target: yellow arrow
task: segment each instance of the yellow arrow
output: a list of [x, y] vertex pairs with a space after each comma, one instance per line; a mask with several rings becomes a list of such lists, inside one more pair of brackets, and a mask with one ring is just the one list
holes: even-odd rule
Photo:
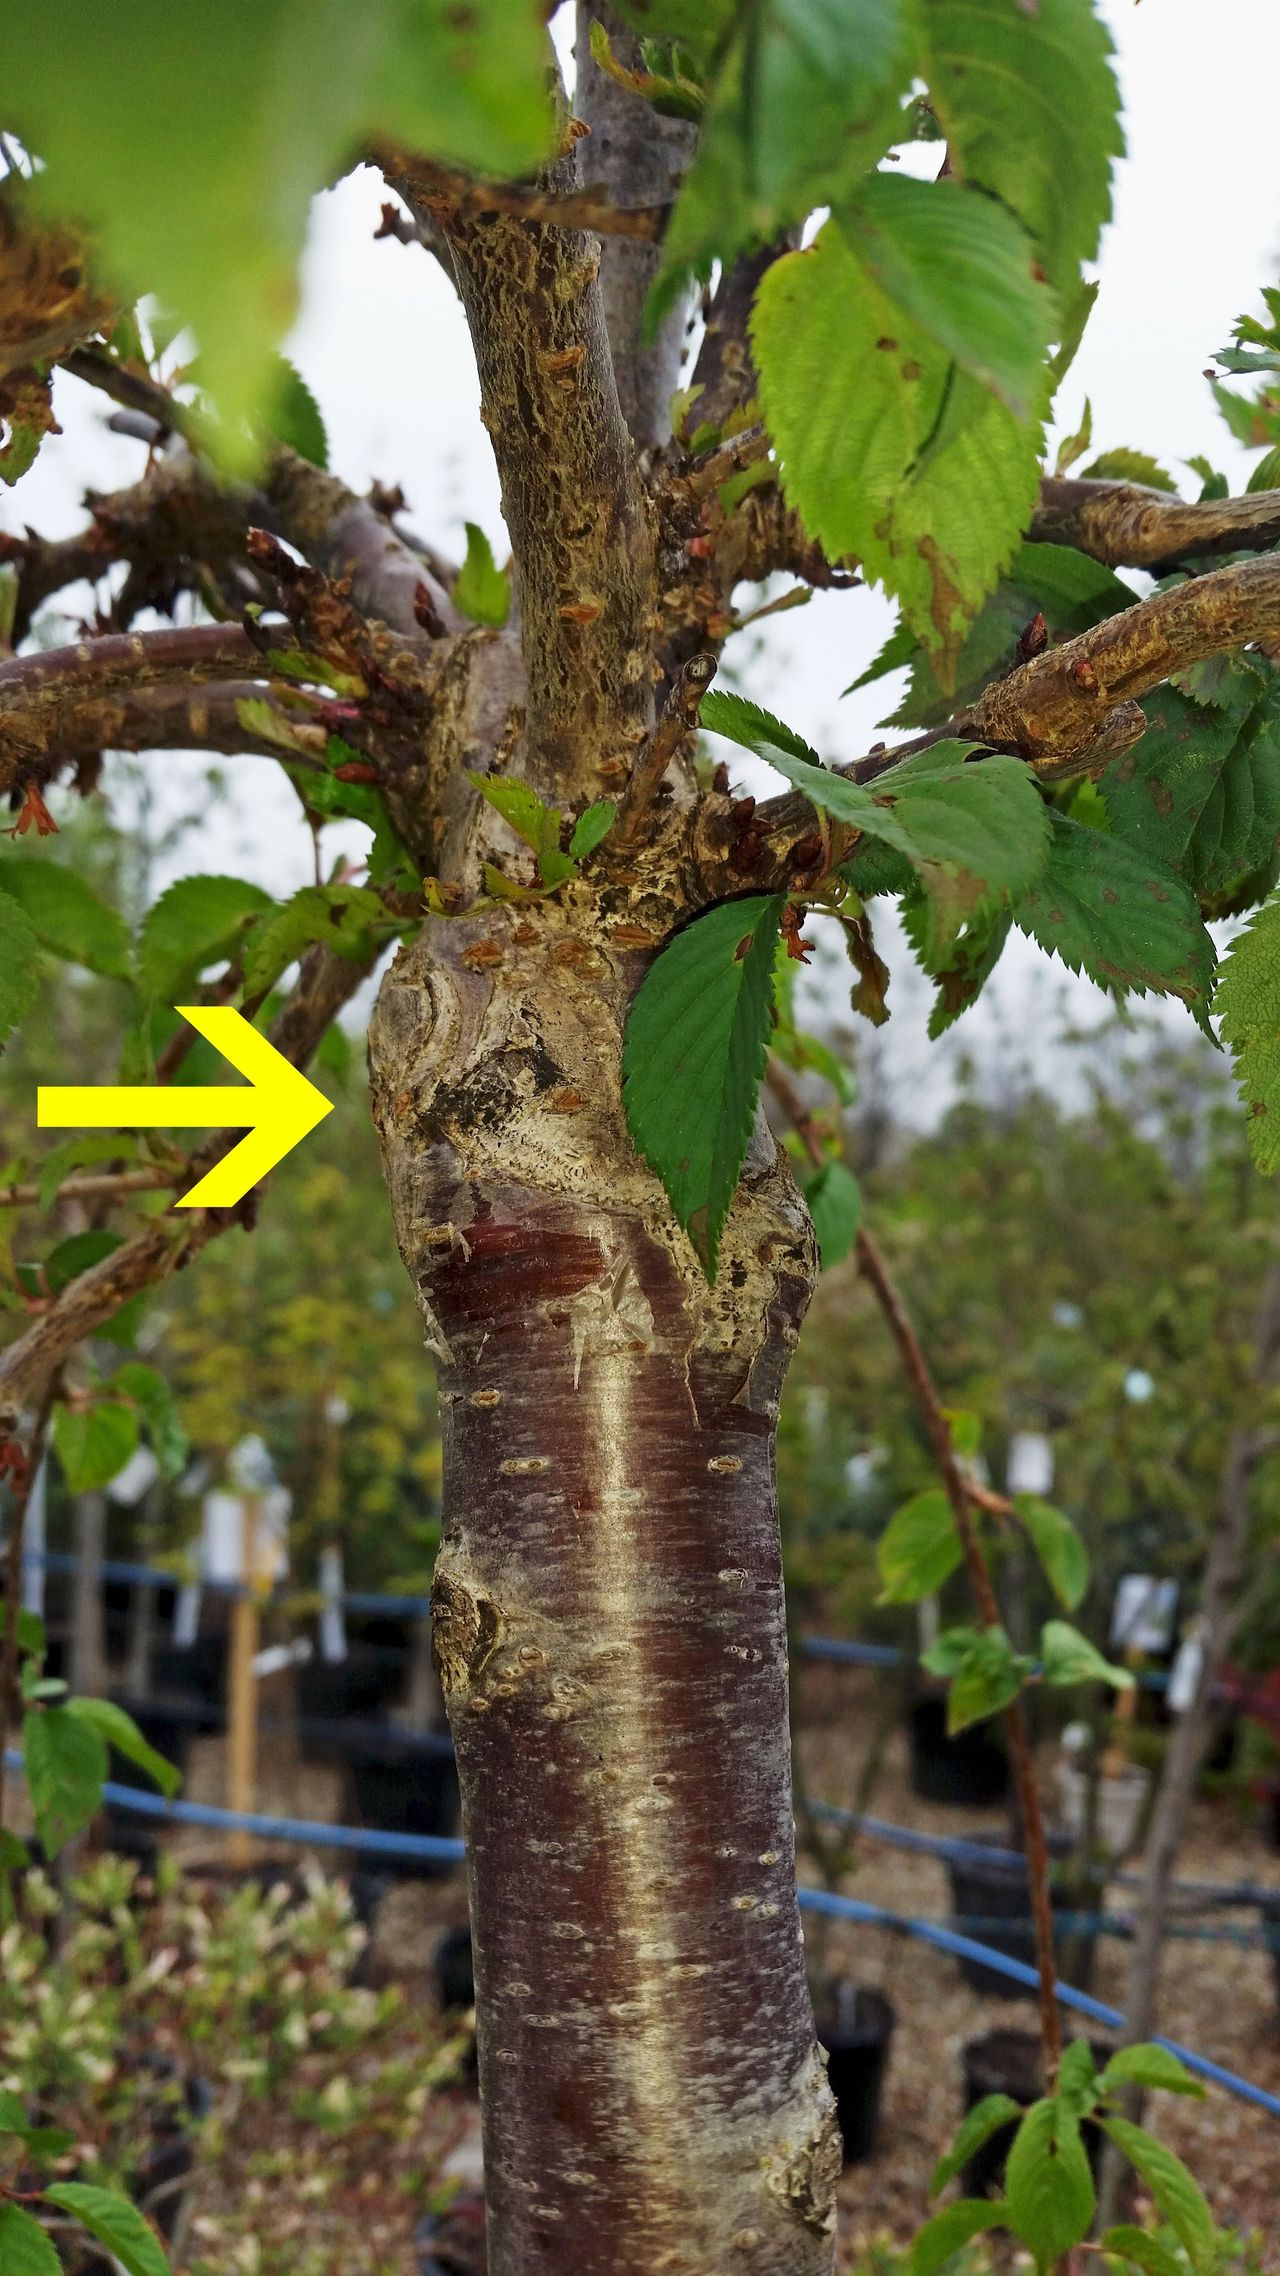
[[40, 1086], [37, 1095], [37, 1122], [41, 1128], [249, 1127], [249, 1134], [173, 1206], [184, 1208], [233, 1206], [332, 1110], [331, 1102], [258, 1031], [232, 1007], [188, 1006], [176, 1010], [244, 1076], [249, 1087], [205, 1085], [146, 1087], [124, 1086]]

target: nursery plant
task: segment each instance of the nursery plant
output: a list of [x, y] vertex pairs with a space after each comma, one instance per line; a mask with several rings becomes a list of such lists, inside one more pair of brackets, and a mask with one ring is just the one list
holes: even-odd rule
[[[1219, 357], [1230, 419], [1266, 457], [1243, 497], [1204, 464], [1191, 500], [1139, 449], [1090, 460], [1087, 430], [1046, 467], [1044, 421], [1087, 321], [1121, 127], [1106, 34], [1089, 0], [649, 0], [566, 13], [528, 0], [390, 0], [337, 12], [310, 0], [13, 2], [3, 28], [0, 340], [8, 480], [49, 448], [63, 372], [100, 389], [147, 453], [137, 484], [94, 501], [79, 534], [7, 540], [10, 658], [0, 663], [0, 779], [14, 816], [0, 868], [0, 1007], [9, 1025], [31, 1017], [48, 955], [106, 974], [127, 1010], [126, 1083], [225, 1078], [199, 1027], [236, 1008], [300, 1068], [391, 944], [369, 1037], [373, 1102], [400, 1245], [422, 1307], [445, 1420], [444, 1537], [434, 1585], [436, 1651], [456, 1742], [471, 1863], [491, 2269], [821, 2276], [832, 2267], [837, 2147], [798, 1943], [773, 1445], [779, 1391], [822, 1254], [857, 1248], [929, 1414], [945, 1492], [896, 1520], [882, 1555], [895, 1574], [967, 1562], [975, 1624], [940, 1647], [956, 1719], [1007, 1710], [1041, 1915], [1048, 2098], [1020, 2133], [1008, 2221], [1049, 2268], [1086, 2232], [1077, 2121], [1097, 2090], [1058, 2049], [1046, 1899], [1019, 1694], [1030, 1668], [1005, 1635], [986, 1573], [983, 1526], [1021, 1523], [1069, 1602], [1077, 1551], [1054, 1512], [989, 1510], [962, 1463], [845, 1168], [817, 1146], [800, 1186], [758, 1109], [768, 1055], [812, 1064], [779, 980], [812, 918], [841, 928], [865, 1014], [886, 1011], [874, 906], [897, 900], [946, 1027], [975, 999], [1015, 930], [1110, 990], [1176, 996], [1236, 1052], [1259, 1165], [1277, 1164], [1276, 642], [1280, 627], [1276, 300]], [[318, 407], [283, 357], [311, 193], [357, 164], [379, 170], [405, 263], [439, 261], [466, 311], [512, 553], [505, 568], [474, 526], [462, 561], [406, 530], [394, 490], [356, 497], [330, 469]], [[216, 1208], [194, 1189], [228, 1145], [67, 1138], [55, 1193], [113, 1209], [61, 1286], [37, 1282], [0, 1364], [8, 1464], [29, 1467], [49, 1430], [108, 1474], [143, 1396], [83, 1354], [86, 1339], [257, 1214], [257, 1191]], [[112, 778], [102, 753], [182, 748], [275, 758], [322, 850], [316, 883], [284, 901], [237, 877], [189, 875], [149, 907], [136, 937], [57, 852], [59, 815]], [[837, 769], [773, 711], [710, 687], [751, 585], [781, 574], [802, 590], [878, 582], [901, 612], [890, 647], [857, 676], [909, 665], [905, 742]], [[787, 788], [757, 804], [694, 748], [701, 723], [770, 763]], [[1040, 1639], [1043, 1680], [1100, 1676], [1094, 1649], [1063, 1619]], [[44, 644], [48, 605], [89, 574], [102, 596], [81, 637]], [[322, 859], [334, 816], [368, 826], [364, 867]], [[1204, 915], [1252, 911], [1220, 974]], [[1197, 2270], [1211, 2264], [1198, 2193], [1178, 2235]], [[21, 1550], [20, 1496], [10, 1517], [10, 1603]], [[420, 374], [369, 370], [368, 385], [414, 389]], [[1150, 2267], [1149, 2247], [1123, 2234], [1106, 2249]], [[576, 36], [570, 87], [548, 33]]]

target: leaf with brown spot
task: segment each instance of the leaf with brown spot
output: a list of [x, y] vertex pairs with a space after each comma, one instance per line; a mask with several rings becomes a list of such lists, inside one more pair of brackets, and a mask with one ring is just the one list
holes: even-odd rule
[[1014, 916], [1021, 929], [1072, 969], [1123, 992], [1172, 994], [1182, 998], [1204, 1026], [1216, 955], [1190, 888], [1170, 871], [1160, 870], [1125, 841], [1052, 812], [1053, 837], [1048, 864], [1042, 879], [1014, 905]]

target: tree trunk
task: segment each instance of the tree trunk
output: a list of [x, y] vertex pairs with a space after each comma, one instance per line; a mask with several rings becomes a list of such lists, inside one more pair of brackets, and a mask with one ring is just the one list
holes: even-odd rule
[[76, 1500], [74, 1524], [75, 1564], [72, 1588], [69, 1674], [72, 1690], [79, 1695], [100, 1697], [106, 1688], [107, 1660], [101, 1566], [105, 1554], [107, 1510], [106, 1495], [88, 1492]]
[[813, 1238], [789, 1174], [762, 1122], [725, 1235], [718, 1285], [711, 1289], [623, 1125], [619, 1068], [621, 1020], [643, 962], [611, 937], [612, 910], [577, 885], [571, 900], [431, 926], [385, 979], [370, 1036], [374, 1099], [402, 1251], [424, 1309], [440, 1375], [445, 1452], [443, 1541], [433, 1589], [435, 1644], [461, 1779], [475, 1948], [491, 2276], [533, 2276], [572, 2265], [583, 2276], [822, 2276], [831, 2266], [838, 2145], [807, 1999], [795, 1888], [781, 1566], [774, 1491], [774, 1429], [781, 1379], [812, 1284]]

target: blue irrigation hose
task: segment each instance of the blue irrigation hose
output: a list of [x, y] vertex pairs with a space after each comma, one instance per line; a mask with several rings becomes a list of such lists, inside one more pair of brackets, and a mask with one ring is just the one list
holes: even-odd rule
[[[389, 1833], [248, 1813], [231, 1812], [214, 1806], [167, 1801], [164, 1797], [110, 1782], [103, 1787], [103, 1799], [140, 1815], [223, 1830], [240, 1830], [269, 1839], [440, 1862], [460, 1862], [466, 1853], [462, 1840]], [[797, 1891], [800, 1908], [907, 1934], [958, 1958], [973, 1960], [1032, 1990], [1039, 1988], [1037, 1969], [939, 1924], [896, 1914], [880, 1906], [803, 1886]], [[1172, 2040], [1160, 2036], [1154, 2042], [1177, 2056], [1193, 2072], [1280, 2119], [1280, 2098]], [[1114, 2030], [1125, 2027], [1122, 2013], [1061, 1982], [1055, 1986], [1059, 2002]], [[22, 1756], [17, 1750], [6, 1750], [6, 1765], [22, 1772]]]

